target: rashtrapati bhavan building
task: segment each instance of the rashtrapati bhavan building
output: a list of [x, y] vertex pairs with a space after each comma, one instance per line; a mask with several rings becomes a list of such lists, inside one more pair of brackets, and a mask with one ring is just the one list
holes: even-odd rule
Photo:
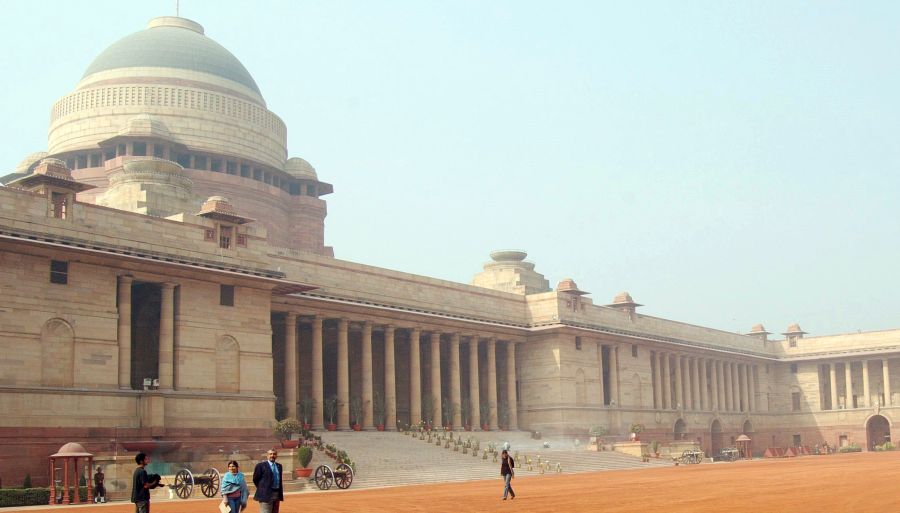
[[[106, 451], [120, 439], [195, 442], [271, 439], [276, 409], [293, 418], [304, 401], [314, 400], [313, 429], [325, 429], [324, 403], [334, 396], [341, 401], [334, 422], [340, 430], [350, 428], [350, 403], [361, 398], [363, 429], [420, 422], [577, 435], [598, 424], [623, 437], [634, 422], [646, 426], [645, 438], [697, 440], [708, 453], [731, 444], [740, 433], [752, 436], [756, 452], [771, 446], [856, 443], [868, 449], [889, 439], [900, 401], [900, 330], [810, 337], [795, 323], [776, 338], [758, 324], [742, 335], [645, 315], [627, 292], [603, 291], [607, 301], [592, 299], [569, 278], [553, 286], [520, 251], [495, 251], [479, 272], [479, 255], [459, 255], [473, 262], [472, 284], [462, 284], [335, 259], [323, 240], [327, 197], [335, 191], [305, 159], [289, 156], [284, 122], [269, 109], [253, 77], [230, 52], [206, 36], [199, 23], [165, 16], [111, 45], [92, 61], [73, 91], [52, 104], [47, 150], [28, 155], [0, 186], [0, 462], [13, 482], [28, 470], [37, 484], [47, 484], [47, 458], [64, 442], [76, 440], [92, 451]], [[384, 420], [375, 418], [373, 406], [384, 402]]]

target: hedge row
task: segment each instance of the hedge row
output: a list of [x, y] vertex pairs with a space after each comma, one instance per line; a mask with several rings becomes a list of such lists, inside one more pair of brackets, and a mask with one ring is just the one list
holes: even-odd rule
[[[0, 507], [14, 507], [38, 505], [46, 505], [49, 503], [50, 493], [49, 488], [29, 488], [25, 489], [19, 488], [5, 488], [0, 490]], [[80, 487], [79, 491], [80, 499], [84, 503], [87, 499], [87, 487]], [[70, 487], [70, 493], [75, 492]]]

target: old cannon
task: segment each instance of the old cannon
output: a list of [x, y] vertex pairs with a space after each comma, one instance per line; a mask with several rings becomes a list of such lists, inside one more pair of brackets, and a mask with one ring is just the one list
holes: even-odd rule
[[218, 494], [220, 485], [220, 475], [217, 469], [213, 468], [208, 468], [201, 474], [194, 475], [189, 469], [183, 468], [176, 473], [174, 479], [174, 484], [168, 485], [173, 493], [182, 499], [186, 499], [190, 497], [195, 486], [199, 486], [201, 491], [204, 496], [210, 498], [214, 497]]
[[353, 479], [353, 471], [351, 467], [345, 463], [341, 463], [333, 470], [327, 465], [321, 465], [317, 467], [312, 479], [320, 490], [326, 490], [330, 489], [332, 485], [336, 485], [340, 489], [346, 489], [351, 486]]

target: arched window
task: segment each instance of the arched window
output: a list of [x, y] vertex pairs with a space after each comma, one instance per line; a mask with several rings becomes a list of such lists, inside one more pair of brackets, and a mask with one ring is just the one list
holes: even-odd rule
[[74, 382], [74, 331], [68, 323], [61, 319], [56, 318], [48, 320], [42, 328], [41, 337], [41, 348], [42, 374], [41, 381], [43, 385], [52, 386], [72, 386]]
[[584, 406], [586, 399], [586, 388], [584, 371], [581, 369], [577, 369], [575, 376], [575, 401], [577, 406]]
[[237, 342], [232, 336], [223, 336], [218, 340], [215, 357], [216, 368], [215, 375], [215, 388], [217, 393], [238, 393], [240, 390], [240, 350]]

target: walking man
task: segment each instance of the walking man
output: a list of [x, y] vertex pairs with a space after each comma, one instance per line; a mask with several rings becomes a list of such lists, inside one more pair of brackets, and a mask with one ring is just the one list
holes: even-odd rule
[[273, 448], [268, 451], [266, 460], [258, 463], [255, 468], [253, 474], [253, 482], [256, 487], [254, 496], [254, 500], [258, 501], [260, 506], [260, 513], [278, 513], [280, 502], [283, 501], [282, 472], [282, 465], [276, 462], [277, 456], [277, 451]]
[[133, 473], [133, 486], [131, 500], [135, 505], [135, 513], [150, 513], [150, 490], [159, 486], [163, 486], [159, 482], [159, 476], [155, 474], [148, 475], [145, 468], [151, 461], [150, 457], [141, 451], [136, 455], [135, 460], [138, 466]]

